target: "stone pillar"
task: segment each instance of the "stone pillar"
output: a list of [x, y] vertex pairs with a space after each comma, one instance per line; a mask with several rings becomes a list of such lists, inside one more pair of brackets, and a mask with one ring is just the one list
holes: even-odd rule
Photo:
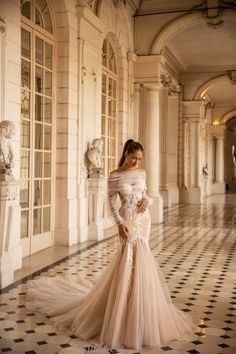
[[181, 201], [185, 203], [201, 203], [203, 195], [202, 192], [203, 187], [202, 184], [202, 167], [201, 158], [202, 160], [201, 151], [201, 147], [202, 141], [200, 125], [201, 120], [200, 113], [200, 108], [201, 102], [194, 101], [192, 102], [184, 102], [183, 105], [184, 112], [185, 130], [185, 134], [188, 134], [185, 137], [185, 156], [187, 156], [187, 162], [185, 158], [184, 165], [184, 173], [185, 179], [184, 188], [181, 192]]
[[160, 164], [159, 173], [160, 183], [159, 187], [160, 193], [163, 199], [163, 203], [164, 207], [169, 207], [171, 204], [170, 198], [170, 194], [168, 188], [167, 178], [168, 170], [168, 137], [169, 133], [168, 114], [168, 93], [169, 87], [163, 87], [159, 92], [159, 104], [160, 126]]
[[225, 193], [225, 189], [224, 172], [224, 138], [223, 136], [219, 136], [217, 137], [216, 138], [216, 167], [215, 165], [216, 170], [215, 177], [216, 175], [216, 180], [214, 184], [213, 185], [213, 190], [212, 190], [214, 194], [217, 193]]
[[167, 148], [168, 152], [167, 161], [167, 179], [170, 203], [179, 204], [179, 190], [177, 184], [177, 179], [178, 173], [177, 169], [178, 157], [178, 129], [179, 107], [179, 97], [177, 93], [172, 93], [168, 98], [168, 139]]
[[88, 216], [89, 240], [100, 240], [104, 238], [104, 231], [103, 218], [104, 204], [107, 192], [107, 180], [104, 176], [103, 178], [87, 178], [88, 194]]
[[4, 287], [10, 284], [14, 281], [14, 270], [22, 268], [22, 248], [20, 244], [20, 209], [18, 197], [19, 197], [19, 187], [17, 182], [13, 181], [0, 181], [0, 287]]
[[160, 92], [158, 87], [146, 87], [145, 93], [145, 114], [146, 122], [145, 157], [145, 161], [147, 177], [147, 182], [148, 194], [153, 200], [153, 204], [150, 209], [153, 223], [159, 223], [163, 222], [163, 202], [162, 198], [159, 193], [159, 168], [160, 164], [159, 157], [159, 125], [160, 115], [159, 106]]

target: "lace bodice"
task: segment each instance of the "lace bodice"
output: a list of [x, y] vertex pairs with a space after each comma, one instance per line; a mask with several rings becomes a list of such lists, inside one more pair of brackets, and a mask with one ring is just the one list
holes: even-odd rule
[[[118, 225], [124, 222], [123, 218], [131, 213], [137, 210], [140, 203], [142, 199], [146, 199], [149, 203], [151, 202], [150, 198], [146, 194], [146, 174], [144, 170], [139, 171], [125, 171], [117, 173], [113, 173], [109, 175], [108, 184], [108, 198], [111, 211]], [[121, 205], [120, 209], [118, 208], [117, 197], [119, 194]]]

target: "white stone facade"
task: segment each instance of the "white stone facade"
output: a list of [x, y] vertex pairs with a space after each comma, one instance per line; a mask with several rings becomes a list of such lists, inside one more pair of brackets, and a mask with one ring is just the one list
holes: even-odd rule
[[[48, 244], [70, 245], [92, 239], [104, 238], [104, 230], [115, 226], [106, 209], [106, 180], [88, 180], [86, 154], [89, 142], [101, 135], [102, 85], [102, 51], [104, 39], [108, 39], [115, 53], [117, 85], [117, 109], [116, 156], [117, 162], [125, 141], [130, 137], [140, 141], [145, 149], [144, 164], [147, 174], [148, 192], [154, 201], [151, 211], [153, 222], [158, 223], [163, 222], [163, 208], [180, 203], [201, 203], [205, 197], [214, 193], [225, 193], [225, 186], [231, 187], [236, 176], [232, 156], [232, 146], [236, 146], [235, 120], [236, 116], [236, 79], [235, 44], [230, 34], [236, 23], [236, 12], [227, 8], [213, 14], [207, 9], [208, 1], [199, 7], [198, 1], [170, 1], [168, 6], [162, 0], [128, 1], [98, 0], [47, 0], [52, 19], [54, 51], [53, 66], [54, 78], [52, 136], [52, 204], [50, 239]], [[0, 1], [0, 119], [13, 121], [17, 129], [13, 139], [16, 161], [13, 171], [15, 183], [19, 187], [20, 176], [21, 96], [21, 31], [22, 21], [20, 0]], [[13, 211], [11, 220], [15, 226], [11, 230], [8, 250], [3, 252], [5, 234], [1, 234], [1, 256], [2, 285], [12, 282], [5, 280], [5, 265], [11, 263], [11, 272], [21, 267], [24, 247], [20, 239], [20, 196], [18, 187], [13, 204], [9, 205], [1, 195], [0, 204], [1, 215], [6, 215], [11, 207]], [[212, 46], [212, 38], [222, 39], [222, 47], [218, 49]], [[44, 244], [30, 248], [29, 254], [42, 248]], [[224, 56], [224, 46], [229, 56]], [[215, 8], [219, 5], [220, 1], [215, 1]], [[190, 12], [197, 7], [199, 11]], [[207, 45], [210, 52], [205, 53]], [[194, 37], [197, 42], [191, 42]]]

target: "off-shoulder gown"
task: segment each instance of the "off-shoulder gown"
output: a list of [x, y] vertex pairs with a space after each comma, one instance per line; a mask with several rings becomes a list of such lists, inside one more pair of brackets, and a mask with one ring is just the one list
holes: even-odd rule
[[[143, 346], [155, 347], [163, 345], [174, 339], [193, 332], [195, 327], [189, 315], [176, 308], [172, 302], [166, 283], [149, 247], [150, 225], [150, 214], [148, 208], [142, 213], [137, 211], [139, 202], [144, 198], [151, 202], [146, 193], [146, 178], [145, 171], [122, 171], [124, 172], [110, 174], [108, 180], [108, 197], [111, 210], [117, 224], [124, 222], [129, 227], [129, 235], [127, 240], [120, 239], [120, 246], [113, 260], [107, 267], [95, 285], [89, 281], [81, 279], [77, 282], [59, 276], [53, 277], [41, 277], [30, 282], [27, 294], [27, 307], [31, 310], [38, 310], [52, 317], [53, 321], [61, 328], [65, 328], [69, 333], [77, 336], [82, 339], [91, 339], [99, 335], [101, 345], [116, 348], [129, 348], [138, 349]], [[121, 203], [119, 208], [117, 202], [118, 195]]]

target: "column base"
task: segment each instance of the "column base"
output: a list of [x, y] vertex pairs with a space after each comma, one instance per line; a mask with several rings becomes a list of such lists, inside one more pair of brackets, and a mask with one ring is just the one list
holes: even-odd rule
[[11, 251], [12, 263], [14, 271], [15, 270], [21, 269], [22, 267], [23, 250], [21, 244], [20, 246], [14, 247]]
[[171, 205], [171, 195], [169, 189], [161, 190], [160, 188], [159, 192], [162, 198], [163, 202], [163, 207], [170, 207]]
[[217, 182], [213, 184], [212, 187], [212, 194], [224, 194], [225, 192], [225, 182]]
[[162, 223], [163, 221], [163, 201], [161, 195], [160, 195], [156, 197], [151, 197], [153, 201], [153, 203], [150, 207], [151, 221], [153, 223]]
[[201, 204], [203, 199], [203, 197], [202, 192], [200, 187], [192, 187], [186, 190], [182, 190], [181, 195], [181, 201], [182, 203], [191, 204]]
[[169, 188], [170, 198], [171, 204], [179, 204], [179, 190], [177, 186], [178, 185], [169, 185], [168, 190]]
[[10, 255], [7, 255], [3, 257], [0, 262], [0, 287], [2, 288], [7, 286], [13, 283], [14, 281], [14, 271], [13, 267], [12, 258]]
[[88, 240], [94, 240], [99, 241], [103, 239], [104, 237], [104, 235], [103, 222], [101, 221], [102, 222], [90, 224], [88, 228]]

